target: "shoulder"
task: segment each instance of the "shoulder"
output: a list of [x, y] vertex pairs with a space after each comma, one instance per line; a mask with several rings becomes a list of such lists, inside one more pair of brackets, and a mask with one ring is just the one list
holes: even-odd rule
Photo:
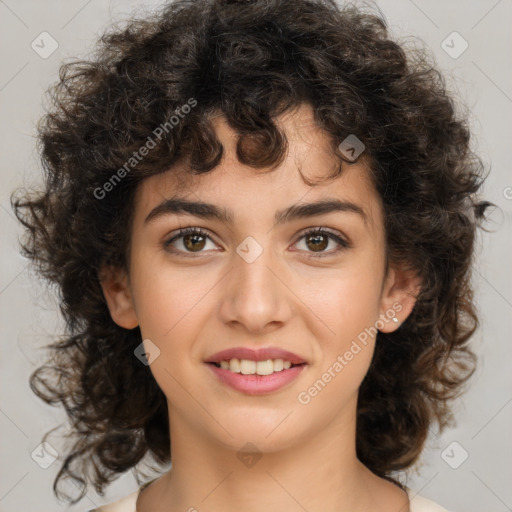
[[448, 512], [447, 510], [436, 503], [415, 493], [408, 488], [407, 491], [410, 501], [410, 512]]
[[118, 500], [109, 504], [107, 504], [95, 509], [86, 512], [136, 512], [136, 507], [138, 495], [149, 485], [153, 482], [159, 478], [155, 478], [141, 485], [137, 490]]
[[136, 512], [136, 503], [139, 492], [138, 490], [116, 501], [109, 504], [104, 505], [96, 509], [87, 512]]
[[[139, 491], [138, 490], [114, 502], [93, 510], [87, 512], [136, 512], [136, 504]], [[408, 488], [407, 491], [410, 501], [410, 512], [450, 512], [436, 503], [415, 493]]]

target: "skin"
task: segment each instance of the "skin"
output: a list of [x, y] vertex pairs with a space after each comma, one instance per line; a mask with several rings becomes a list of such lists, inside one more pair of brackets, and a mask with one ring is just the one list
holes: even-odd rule
[[[138, 497], [138, 512], [199, 509], [217, 512], [274, 510], [352, 512], [373, 510], [408, 512], [410, 503], [404, 491], [388, 481], [376, 476], [357, 460], [355, 445], [357, 392], [371, 362], [375, 341], [371, 336], [366, 345], [306, 406], [298, 401], [298, 394], [309, 389], [363, 331], [399, 303], [398, 321], [403, 322], [413, 307], [419, 284], [415, 276], [396, 267], [385, 268], [385, 239], [382, 204], [363, 161], [345, 165], [340, 177], [312, 188], [302, 181], [298, 169], [310, 179], [330, 174], [337, 162], [329, 145], [329, 137], [315, 124], [311, 107], [305, 104], [276, 119], [290, 143], [285, 158], [275, 170], [267, 174], [241, 164], [235, 156], [236, 134], [221, 115], [212, 120], [225, 152], [221, 163], [210, 173], [193, 177], [179, 196], [230, 208], [234, 217], [233, 225], [180, 213], [161, 215], [146, 223], [145, 219], [154, 207], [178, 192], [180, 173], [187, 171], [181, 163], [171, 171], [145, 179], [137, 190], [131, 240], [129, 274], [113, 269], [103, 269], [102, 286], [114, 322], [128, 329], [140, 326], [143, 338], [156, 345], [161, 352], [149, 367], [168, 400], [172, 469], [146, 488]], [[302, 356], [309, 363], [298, 378], [274, 393], [249, 397], [219, 382], [204, 360], [215, 352], [234, 346], [278, 346]], [[293, 204], [311, 202], [327, 197], [350, 201], [362, 207], [367, 219], [354, 212], [337, 212], [296, 220], [274, 227], [274, 213]], [[331, 238], [321, 251], [328, 256], [315, 259], [315, 245], [302, 236], [306, 228], [326, 227], [352, 244], [344, 250]], [[163, 245], [182, 227], [198, 226], [212, 234], [194, 253], [182, 238], [174, 241], [175, 254]], [[262, 254], [249, 264], [235, 250], [250, 235], [264, 248]], [[249, 468], [237, 456], [248, 441], [256, 446], [261, 458]], [[400, 327], [387, 318], [379, 327], [385, 333]]]

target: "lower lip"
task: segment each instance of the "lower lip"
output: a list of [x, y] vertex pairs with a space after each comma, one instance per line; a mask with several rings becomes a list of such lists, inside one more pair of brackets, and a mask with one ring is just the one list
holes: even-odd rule
[[288, 369], [268, 375], [263, 376], [254, 374], [252, 375], [246, 375], [229, 371], [218, 367], [213, 364], [207, 363], [207, 364], [219, 379], [224, 383], [241, 392], [251, 395], [260, 395], [270, 393], [280, 389], [298, 377], [305, 367], [305, 364], [291, 367]]

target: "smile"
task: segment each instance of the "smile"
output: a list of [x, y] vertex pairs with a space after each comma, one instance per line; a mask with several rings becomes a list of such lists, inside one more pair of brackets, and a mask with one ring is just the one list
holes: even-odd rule
[[304, 363], [294, 365], [289, 361], [281, 359], [258, 361], [234, 358], [229, 360], [220, 361], [220, 363], [207, 363], [218, 379], [223, 383], [245, 394], [254, 395], [267, 394], [279, 390], [297, 378], [308, 364]]
[[292, 365], [291, 361], [280, 359], [269, 359], [261, 361], [257, 361], [246, 359], [233, 358], [229, 360], [220, 361], [220, 363], [215, 363], [217, 367], [236, 373], [241, 373], [245, 375], [257, 374], [258, 375], [269, 375], [275, 372], [278, 372], [289, 369]]

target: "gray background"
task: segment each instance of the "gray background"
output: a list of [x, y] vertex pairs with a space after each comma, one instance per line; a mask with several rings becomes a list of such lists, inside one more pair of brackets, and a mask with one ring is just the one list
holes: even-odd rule
[[[432, 50], [438, 65], [448, 78], [449, 87], [470, 109], [475, 148], [492, 169], [484, 190], [484, 196], [501, 208], [492, 213], [490, 226], [494, 233], [480, 235], [475, 276], [476, 299], [480, 307], [482, 326], [474, 338], [473, 347], [480, 357], [480, 366], [469, 390], [456, 405], [458, 426], [440, 435], [433, 431], [419, 464], [408, 475], [407, 484], [416, 491], [438, 502], [453, 512], [512, 511], [512, 377], [510, 373], [512, 298], [511, 248], [512, 178], [508, 150], [512, 139], [511, 116], [512, 111], [511, 42], [512, 0], [482, 0], [475, 2], [460, 0], [380, 0], [377, 4], [386, 16], [395, 35], [408, 40], [411, 35], [419, 37]], [[31, 393], [27, 376], [45, 357], [40, 349], [61, 327], [56, 300], [35, 280], [26, 262], [17, 252], [17, 238], [20, 232], [9, 205], [10, 192], [22, 183], [28, 184], [37, 178], [40, 169], [34, 145], [35, 124], [42, 112], [43, 92], [56, 78], [61, 60], [86, 55], [99, 34], [113, 20], [124, 20], [136, 7], [138, 11], [161, 2], [155, 1], [45, 0], [0, 0], [1, 75], [0, 80], [1, 134], [0, 250], [1, 254], [0, 287], [1, 370], [0, 387], [0, 511], [47, 511], [67, 508], [53, 497], [52, 486], [61, 458], [44, 470], [31, 457], [45, 432], [65, 419], [63, 412], [45, 405]], [[73, 510], [82, 511], [113, 501], [136, 489], [137, 485], [132, 473], [127, 473], [111, 486], [103, 498], [91, 491]], [[45, 59], [30, 47], [33, 40], [39, 42], [45, 30], [59, 43], [56, 51]], [[460, 55], [464, 40], [450, 34], [456, 30], [470, 46]], [[52, 47], [47, 38], [44, 51]], [[58, 440], [50, 442], [59, 450]]]

